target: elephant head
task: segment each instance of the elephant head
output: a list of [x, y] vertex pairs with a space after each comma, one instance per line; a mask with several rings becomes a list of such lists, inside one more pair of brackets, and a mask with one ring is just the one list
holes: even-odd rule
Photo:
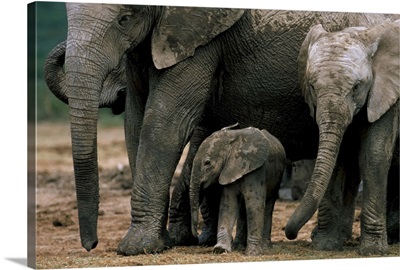
[[377, 122], [384, 113], [398, 101], [400, 93], [399, 69], [399, 32], [400, 20], [393, 22], [387, 22], [368, 29], [359, 27], [348, 28], [338, 32], [327, 33], [321, 25], [314, 26], [309, 32], [302, 45], [299, 56], [299, 72], [303, 94], [313, 116], [319, 127], [319, 147], [314, 170], [309, 185], [299, 206], [289, 220], [285, 231], [288, 239], [295, 239], [299, 230], [313, 215], [322, 199], [327, 188], [334, 169], [344, 133], [354, 117], [362, 108], [366, 108], [367, 118], [370, 123]]
[[[243, 10], [228, 9], [186, 8], [106, 4], [66, 3], [68, 22], [68, 29], [67, 40], [52, 52], [47, 63], [46, 80], [50, 88], [57, 97], [68, 103], [70, 116], [73, 162], [76, 185], [81, 242], [83, 247], [89, 251], [97, 246], [97, 225], [99, 198], [97, 147], [97, 123], [99, 107], [114, 104], [116, 91], [110, 91], [115, 94], [104, 96], [108, 84], [107, 79], [112, 84], [111, 78], [113, 73], [123, 66], [123, 55], [146, 43], [148, 50], [144, 51], [152, 62], [155, 69], [167, 68], [193, 55], [197, 47], [205, 44], [230, 27], [242, 16]], [[64, 61], [64, 72], [61, 68]]]
[[215, 132], [205, 139], [200, 146], [194, 158], [190, 183], [190, 199], [192, 218], [192, 233], [196, 238], [197, 234], [198, 213], [201, 191], [216, 183], [223, 185], [231, 184], [245, 175], [259, 168], [266, 162], [268, 150], [264, 134], [258, 129], [250, 127], [250, 128], [235, 130], [224, 129]]

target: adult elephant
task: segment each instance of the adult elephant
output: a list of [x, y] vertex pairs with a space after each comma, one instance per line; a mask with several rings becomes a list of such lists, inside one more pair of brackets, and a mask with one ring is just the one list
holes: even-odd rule
[[289, 158], [293, 160], [309, 158], [314, 158], [317, 150], [317, 129], [303, 100], [297, 80], [296, 60], [301, 43], [311, 26], [320, 22], [331, 31], [352, 25], [367, 25], [385, 20], [387, 16], [371, 14], [346, 14], [332, 13], [173, 7], [67, 3], [68, 30], [65, 59], [65, 84], [70, 112], [72, 146], [77, 193], [81, 241], [86, 250], [90, 250], [96, 246], [98, 241], [96, 232], [98, 209], [98, 174], [96, 128], [100, 95], [103, 82], [110, 72], [118, 66], [124, 53], [143, 47], [140, 55], [150, 62], [148, 70], [149, 90], [143, 113], [143, 119], [139, 122], [127, 122], [128, 128], [134, 129], [139, 138], [132, 139], [138, 146], [131, 155], [134, 178], [131, 200], [131, 226], [117, 248], [118, 254], [131, 255], [147, 252], [159, 252], [167, 247], [168, 235], [166, 228], [170, 181], [183, 149], [195, 127], [200, 124], [215, 130], [237, 122], [244, 126], [253, 126], [267, 129], [281, 141]]
[[[393, 22], [386, 22], [369, 28], [361, 27], [352, 27], [336, 32], [328, 32], [320, 25], [312, 27], [301, 48], [299, 56], [299, 73], [305, 99], [319, 127], [319, 149], [313, 173], [306, 192], [299, 206], [289, 220], [285, 230], [288, 239], [295, 238], [299, 229], [309, 220], [319, 206], [318, 225], [313, 238], [313, 244], [319, 249], [342, 249], [343, 242], [351, 237], [355, 199], [360, 181], [363, 180], [363, 196], [361, 220], [361, 236], [360, 253], [364, 255], [386, 253], [388, 249], [386, 218], [386, 211], [395, 213], [395, 208], [389, 204], [386, 210], [386, 197], [388, 176], [390, 185], [398, 186], [398, 174], [389, 173], [391, 166], [398, 169], [398, 158], [391, 159], [395, 150], [398, 156], [400, 78], [399, 77], [400, 67], [400, 20]], [[388, 190], [388, 196], [391, 201], [395, 200], [395, 190]], [[389, 221], [389, 235], [392, 226]]]

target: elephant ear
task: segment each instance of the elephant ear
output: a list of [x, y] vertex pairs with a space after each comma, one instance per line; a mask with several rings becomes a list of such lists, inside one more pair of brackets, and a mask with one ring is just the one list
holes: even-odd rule
[[165, 7], [157, 26], [155, 28], [152, 37], [152, 55], [154, 63], [157, 69], [167, 68], [193, 55], [196, 48], [206, 44], [219, 34], [230, 28], [243, 15], [244, 10], [239, 9], [217, 8], [193, 7]]
[[298, 74], [302, 91], [305, 101], [308, 105], [310, 109], [310, 114], [313, 118], [315, 113], [315, 108], [313, 100], [310, 91], [307, 78], [306, 77], [306, 73], [308, 66], [307, 61], [308, 63], [308, 56], [310, 47], [314, 44], [314, 42], [320, 38], [323, 34], [327, 33], [321, 24], [319, 24], [312, 27], [309, 31], [301, 46], [298, 57]]
[[234, 138], [230, 143], [224, 167], [219, 178], [219, 183], [222, 185], [226, 185], [232, 183], [241, 178], [245, 175], [261, 167], [266, 162], [268, 150], [264, 135], [257, 128], [248, 128], [240, 130], [224, 131], [233, 134]]
[[366, 40], [372, 54], [372, 68], [374, 76], [374, 80], [369, 93], [367, 108], [368, 121], [372, 123], [379, 119], [384, 113], [396, 103], [400, 95], [400, 39], [400, 20], [393, 22], [387, 22], [369, 29], [365, 33]]

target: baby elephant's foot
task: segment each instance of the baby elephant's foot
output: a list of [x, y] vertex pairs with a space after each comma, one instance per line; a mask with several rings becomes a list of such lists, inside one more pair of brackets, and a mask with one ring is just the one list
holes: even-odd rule
[[248, 256], [258, 256], [263, 255], [263, 250], [261, 246], [259, 245], [248, 245], [245, 251], [245, 255]]
[[217, 254], [226, 253], [230, 253], [231, 251], [231, 246], [225, 244], [219, 243], [217, 243], [213, 248], [213, 253]]
[[313, 248], [317, 250], [332, 251], [342, 251], [343, 247], [344, 241], [340, 235], [337, 231], [333, 231], [337, 233], [325, 233], [320, 231], [322, 230], [314, 229], [311, 236], [312, 240], [312, 244]]
[[197, 245], [198, 243], [198, 239], [192, 235], [192, 233], [190, 229], [190, 226], [186, 226], [186, 224], [180, 223], [170, 223], [168, 230], [173, 245], [176, 246], [186, 246]]
[[203, 227], [202, 233], [198, 236], [198, 244], [201, 246], [212, 246], [216, 244], [217, 242], [217, 232], [216, 228], [207, 227]]

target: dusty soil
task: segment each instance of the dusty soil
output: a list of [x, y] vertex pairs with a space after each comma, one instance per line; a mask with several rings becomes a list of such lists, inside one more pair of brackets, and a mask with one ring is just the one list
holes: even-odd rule
[[[212, 247], [174, 247], [160, 254], [151, 254], [127, 257], [116, 255], [116, 246], [128, 229], [130, 220], [130, 175], [122, 127], [99, 128], [98, 141], [99, 148], [100, 194], [100, 214], [98, 222], [98, 231], [99, 243], [96, 249], [88, 253], [81, 247], [78, 228], [77, 211], [73, 173], [69, 127], [69, 124], [54, 124], [44, 123], [37, 126], [37, 219], [36, 223], [37, 233], [36, 239], [37, 269], [121, 266], [192, 264], [218, 262], [239, 262], [285, 260], [325, 259], [342, 258], [360, 258], [357, 252], [358, 239], [360, 234], [358, 215], [361, 209], [356, 210], [353, 233], [353, 239], [346, 244], [344, 252], [323, 252], [313, 250], [310, 245], [310, 233], [316, 222], [316, 215], [307, 223], [300, 232], [297, 241], [288, 241], [284, 234], [284, 227], [290, 215], [296, 207], [296, 202], [279, 200], [276, 204], [273, 219], [272, 239], [274, 246], [268, 254], [258, 257], [247, 257], [242, 253], [236, 252], [220, 255], [212, 254]], [[399, 245], [392, 245], [388, 257], [400, 256]]]

